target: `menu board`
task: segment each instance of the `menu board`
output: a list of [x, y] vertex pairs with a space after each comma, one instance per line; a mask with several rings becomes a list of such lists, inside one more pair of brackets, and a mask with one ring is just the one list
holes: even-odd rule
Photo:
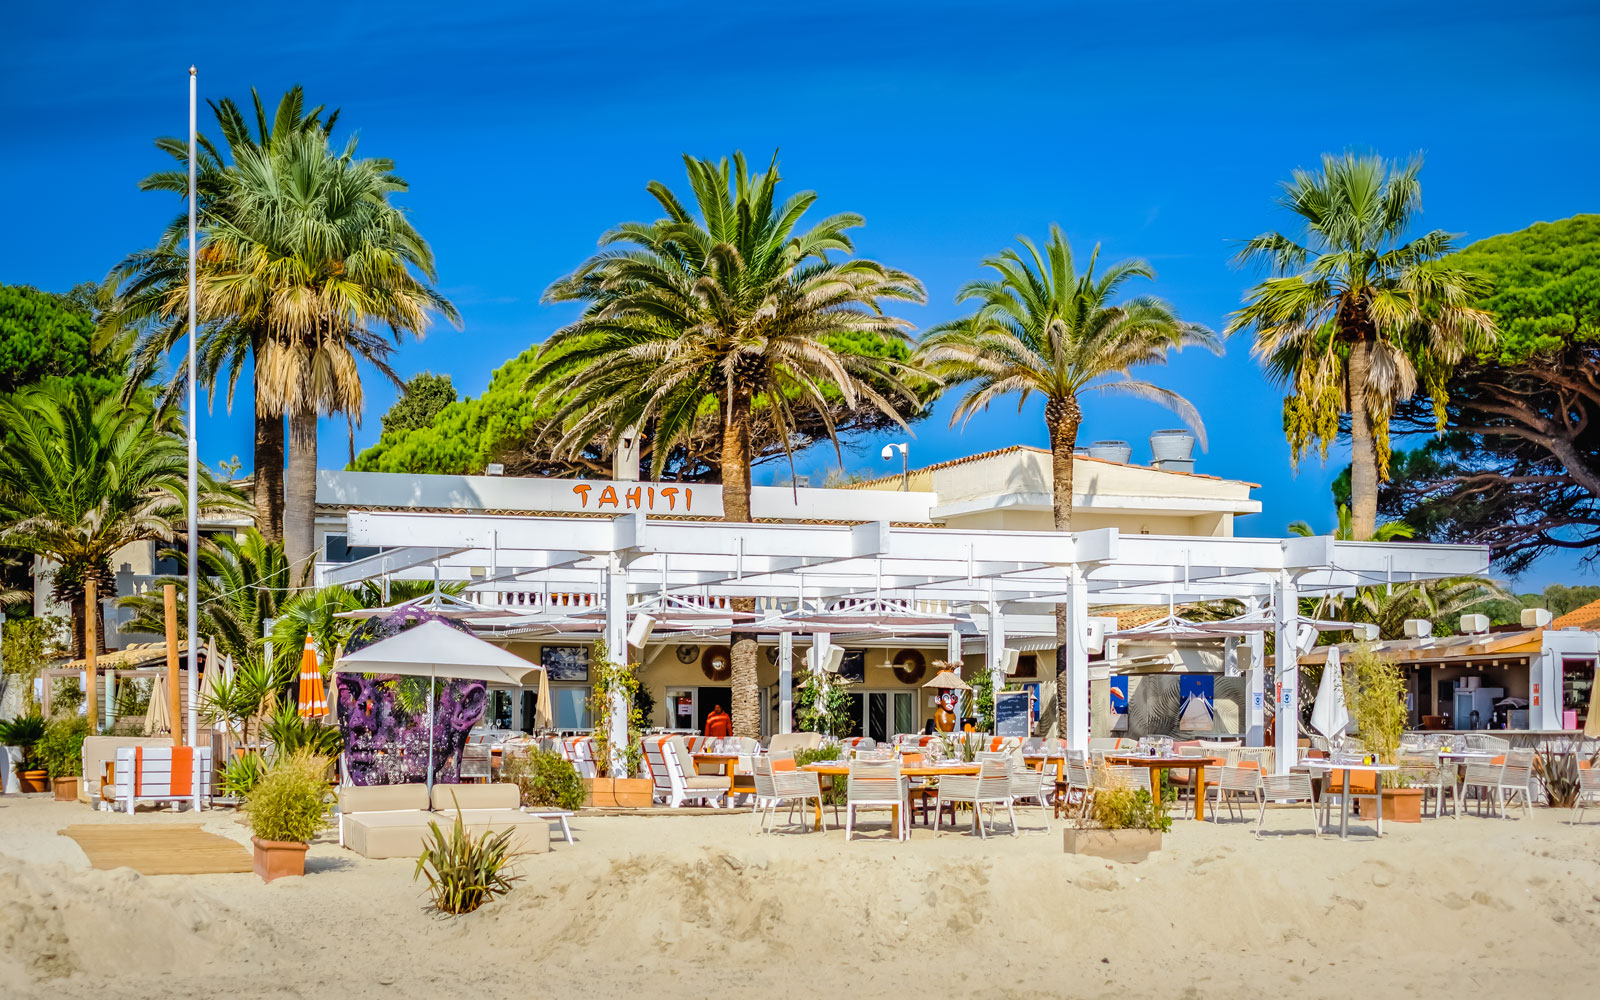
[[1012, 736], [1023, 738], [1030, 736], [1032, 697], [1031, 692], [1024, 690], [1019, 691], [1002, 691], [995, 694], [995, 735], [1003, 737]]

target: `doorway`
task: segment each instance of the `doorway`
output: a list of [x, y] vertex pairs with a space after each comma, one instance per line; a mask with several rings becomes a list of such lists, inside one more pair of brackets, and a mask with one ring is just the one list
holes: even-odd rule
[[696, 704], [694, 720], [694, 728], [704, 734], [706, 720], [711, 711], [718, 706], [731, 715], [732, 702], [731, 695], [731, 687], [703, 686], [696, 689]]

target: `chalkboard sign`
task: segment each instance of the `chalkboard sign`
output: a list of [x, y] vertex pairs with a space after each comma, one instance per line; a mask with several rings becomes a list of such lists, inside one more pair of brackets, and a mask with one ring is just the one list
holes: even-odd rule
[[995, 735], [1003, 737], [1010, 736], [1025, 738], [1030, 735], [1031, 712], [1032, 695], [1028, 690], [999, 692], [995, 694]]

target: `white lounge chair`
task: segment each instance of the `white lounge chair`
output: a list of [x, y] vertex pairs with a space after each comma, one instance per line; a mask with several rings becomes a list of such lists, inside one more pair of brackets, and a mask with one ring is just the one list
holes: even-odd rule
[[991, 809], [1003, 805], [1007, 810], [1013, 837], [1019, 833], [1015, 816], [1008, 763], [1004, 760], [987, 760], [980, 763], [980, 773], [976, 775], [957, 775], [941, 776], [938, 792], [938, 815], [936, 819], [936, 836], [942, 829], [943, 811], [946, 806], [951, 806], [952, 826], [955, 820], [954, 805], [969, 804], [973, 807], [975, 827], [981, 838], [986, 839], [987, 834], [982, 819], [982, 807], [987, 804]]
[[662, 746], [668, 781], [668, 804], [673, 807], [680, 807], [690, 801], [699, 801], [714, 808], [720, 807], [728, 794], [729, 788], [728, 778], [720, 775], [700, 775], [695, 772], [692, 756], [683, 737], [674, 736], [666, 740]]
[[893, 823], [897, 840], [909, 839], [909, 806], [907, 794], [908, 783], [901, 775], [898, 762], [879, 763], [855, 761], [849, 765], [845, 822], [845, 840], [851, 840], [857, 810], [864, 807], [888, 807], [895, 811], [896, 818]]
[[132, 814], [139, 803], [190, 803], [195, 810], [201, 810], [212, 795], [212, 759], [210, 746], [176, 748], [136, 746], [117, 748], [113, 799], [117, 809]]
[[1593, 768], [1583, 768], [1579, 770], [1580, 788], [1579, 793], [1574, 801], [1572, 816], [1569, 820], [1569, 825], [1579, 821], [1584, 810], [1588, 805], [1590, 801], [1600, 802], [1600, 771]]

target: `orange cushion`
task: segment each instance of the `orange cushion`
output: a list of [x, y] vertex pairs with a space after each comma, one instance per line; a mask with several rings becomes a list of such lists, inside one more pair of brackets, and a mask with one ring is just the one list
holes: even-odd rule
[[1491, 759], [1491, 765], [1504, 765], [1506, 761], [1505, 755], [1499, 755]]
[[1588, 770], [1592, 768], [1592, 762], [1588, 760], [1579, 760], [1578, 766], [1580, 770]]
[[922, 765], [924, 760], [923, 755], [919, 753], [907, 753], [902, 755], [901, 761], [903, 766], [908, 766], [913, 767]]
[[773, 761], [771, 768], [773, 772], [784, 771], [792, 771], [798, 769], [794, 759], [790, 758]]

